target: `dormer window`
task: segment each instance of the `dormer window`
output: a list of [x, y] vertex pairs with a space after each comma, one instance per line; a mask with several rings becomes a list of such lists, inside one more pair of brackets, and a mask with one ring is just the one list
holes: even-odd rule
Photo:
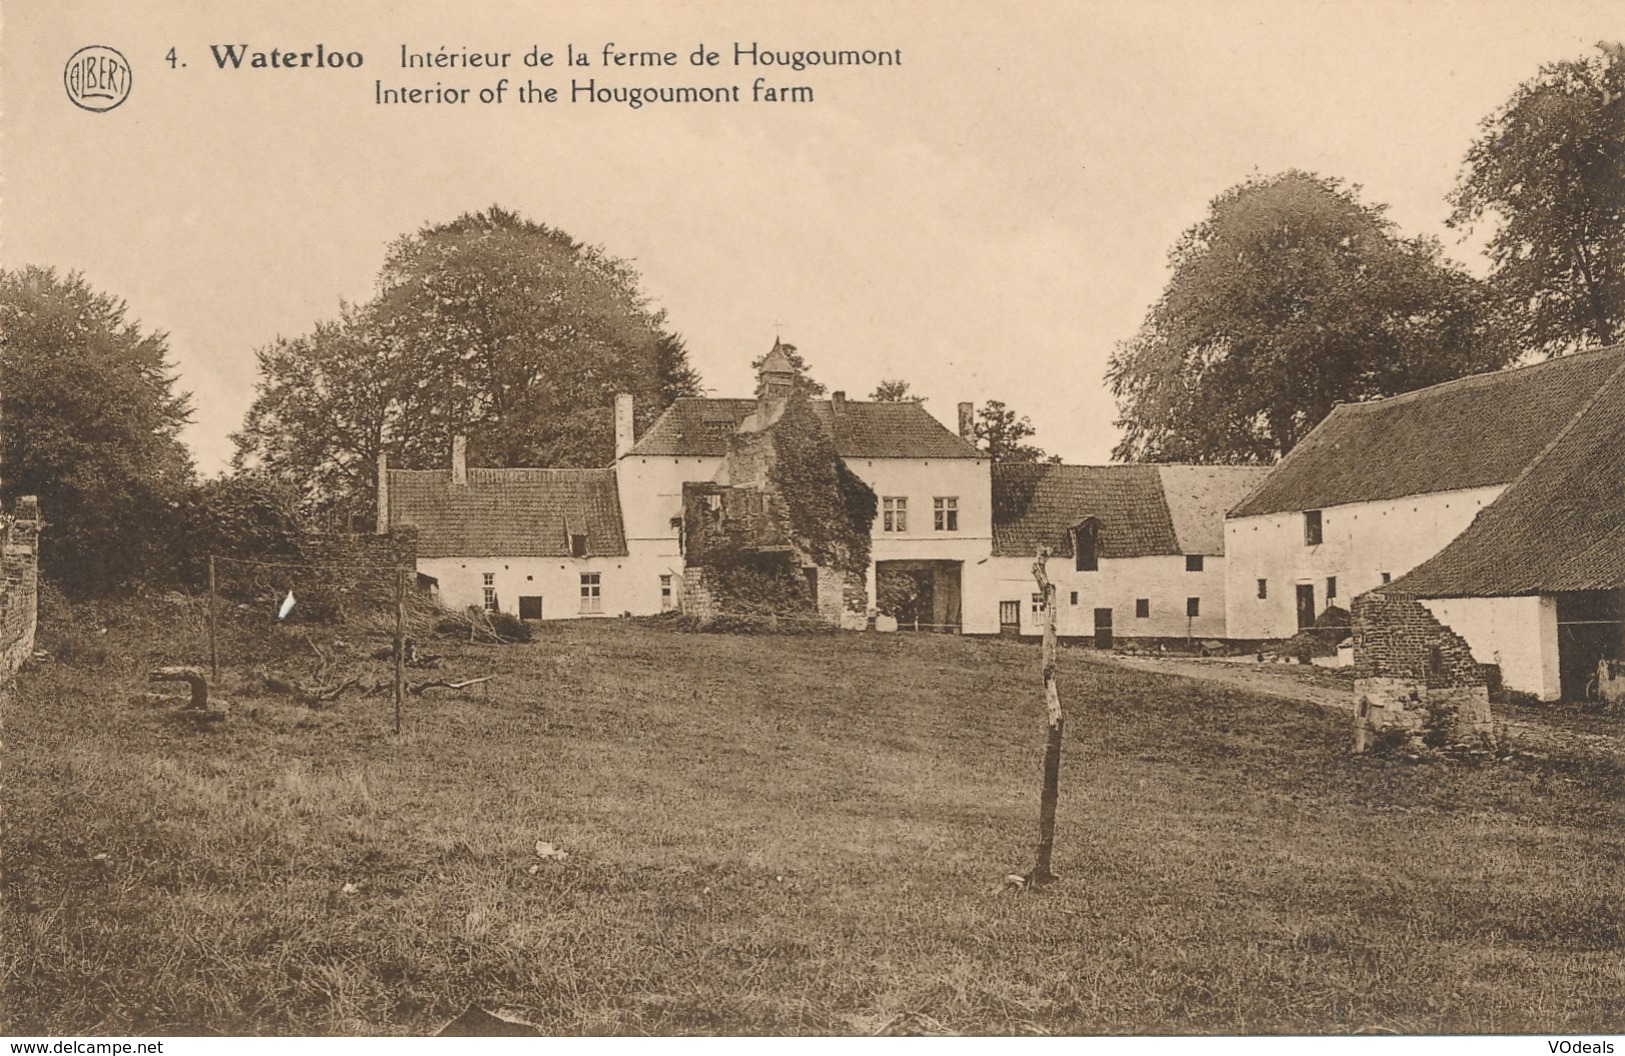
[[569, 533], [569, 546], [571, 556], [579, 558], [587, 556], [588, 538], [585, 533]]
[[1101, 522], [1091, 516], [1073, 529], [1073, 544], [1075, 559], [1075, 567], [1077, 571], [1098, 571], [1099, 565], [1100, 539]]

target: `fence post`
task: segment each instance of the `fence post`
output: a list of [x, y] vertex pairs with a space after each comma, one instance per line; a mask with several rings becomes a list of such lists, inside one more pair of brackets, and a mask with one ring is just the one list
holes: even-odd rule
[[219, 680], [216, 616], [217, 611], [216, 588], [216, 559], [212, 553], [209, 558], [209, 568], [208, 631], [211, 672], [211, 680], [217, 684]]
[[1045, 606], [1045, 619], [1042, 643], [1041, 670], [1047, 714], [1047, 735], [1040, 809], [1040, 836], [1035, 867], [1029, 877], [1030, 885], [1037, 887], [1058, 879], [1051, 867], [1057, 804], [1064, 715], [1056, 683], [1057, 646], [1056, 633], [1056, 589], [1047, 576], [1048, 547], [1039, 550], [1032, 570]]
[[394, 710], [394, 730], [397, 735], [401, 732], [403, 687], [404, 653], [404, 569], [396, 568], [396, 614], [394, 638], [394, 681], [393, 688]]

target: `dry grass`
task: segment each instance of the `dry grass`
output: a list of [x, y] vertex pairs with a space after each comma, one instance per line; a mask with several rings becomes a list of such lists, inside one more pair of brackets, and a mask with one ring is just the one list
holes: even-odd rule
[[[1018, 644], [916, 636], [745, 637], [686, 635], [628, 622], [548, 626], [532, 644], [506, 647], [445, 643], [451, 675], [500, 674], [489, 697], [438, 690], [410, 700], [406, 734], [391, 735], [387, 700], [351, 697], [323, 712], [248, 695], [246, 666], [305, 650], [297, 637], [238, 627], [227, 645], [236, 695], [227, 723], [198, 730], [167, 708], [129, 703], [148, 664], [200, 657], [196, 614], [174, 605], [161, 635], [147, 618], [119, 617], [105, 636], [82, 617], [72, 632], [107, 644], [27, 672], [6, 711], [4, 1014], [12, 1033], [423, 1033], [477, 1000], [563, 1033], [854, 1033], [931, 1027], [960, 1032], [1616, 1032], [1622, 1025], [1620, 761], [1616, 753], [1526, 758], [1485, 766], [1350, 757], [1345, 724], [1327, 711], [1062, 656], [1061, 687], [1070, 709], [1054, 887], [1029, 895], [999, 885], [1032, 863], [1042, 728], [1034, 649]], [[538, 839], [569, 852], [563, 861], [536, 857]]]

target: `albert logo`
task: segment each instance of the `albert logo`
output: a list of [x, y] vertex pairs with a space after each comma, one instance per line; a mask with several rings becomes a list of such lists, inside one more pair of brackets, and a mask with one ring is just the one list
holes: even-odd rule
[[76, 105], [92, 112], [103, 112], [119, 106], [129, 95], [131, 84], [131, 70], [128, 62], [120, 52], [108, 46], [94, 45], [79, 49], [68, 60], [64, 73], [64, 83], [68, 97]]

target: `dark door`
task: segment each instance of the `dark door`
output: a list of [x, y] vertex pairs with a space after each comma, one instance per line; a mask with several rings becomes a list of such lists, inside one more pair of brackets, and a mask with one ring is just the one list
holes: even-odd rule
[[999, 610], [1000, 634], [1013, 636], [1019, 634], [1020, 608], [1020, 601], [1000, 601]]
[[1096, 648], [1108, 650], [1113, 647], [1112, 614], [1112, 608], [1095, 608], [1094, 613], [1094, 643]]
[[519, 608], [519, 617], [524, 620], [542, 620], [542, 604], [543, 600], [541, 596], [519, 596], [518, 600]]
[[1313, 625], [1316, 618], [1316, 606], [1314, 594], [1314, 588], [1312, 584], [1299, 584], [1296, 588], [1297, 626], [1300, 631]]

